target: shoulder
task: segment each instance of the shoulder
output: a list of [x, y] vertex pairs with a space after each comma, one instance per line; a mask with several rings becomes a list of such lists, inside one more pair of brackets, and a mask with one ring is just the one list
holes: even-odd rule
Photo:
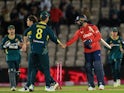
[[90, 24], [88, 25], [95, 29], [96, 27], [97, 29], [97, 26], [93, 24]]
[[37, 27], [35, 26], [39, 23], [37, 22], [35, 23], [26, 29], [31, 29], [35, 27]]
[[92, 24], [89, 24], [88, 26], [91, 31], [92, 29], [92, 31], [97, 33], [98, 31], [99, 33], [99, 30], [97, 26]]
[[107, 41], [113, 40], [112, 37], [113, 36], [109, 36], [107, 39]]
[[119, 40], [123, 40], [121, 36], [119, 36]]
[[26, 34], [32, 31], [32, 30], [29, 26], [28, 28], [24, 30], [24, 35], [28, 35]]
[[87, 24], [90, 26], [96, 26], [93, 24]]
[[8, 39], [8, 35], [6, 35], [2, 38], [4, 39]]
[[48, 31], [52, 31], [52, 28], [47, 25], [46, 26], [46, 30]]
[[84, 27], [83, 26], [81, 27], [80, 28], [76, 30], [76, 32], [80, 32], [79, 33], [83, 31], [84, 31]]
[[8, 35], [5, 35], [4, 38], [8, 38]]
[[8, 36], [9, 35], [5, 35], [2, 39], [3, 42], [9, 39]]
[[35, 23], [34, 22], [32, 26], [35, 26], [40, 23], [36, 22]]
[[47, 25], [45, 25], [46, 27], [46, 29], [51, 29], [51, 27]]
[[35, 28], [38, 23], [34, 23], [30, 28], [29, 26], [30, 29]]
[[80, 34], [84, 34], [84, 30], [82, 26], [81, 28], [75, 31], [75, 34], [80, 35]]

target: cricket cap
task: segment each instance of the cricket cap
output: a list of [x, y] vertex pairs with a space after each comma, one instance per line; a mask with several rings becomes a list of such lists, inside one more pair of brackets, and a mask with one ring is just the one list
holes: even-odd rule
[[42, 11], [40, 14], [40, 19], [45, 20], [47, 20], [45, 19], [51, 15], [46, 11]]
[[14, 25], [10, 25], [9, 24], [8, 29], [15, 29], [15, 26]]
[[114, 32], [118, 32], [118, 28], [117, 27], [113, 27], [112, 30]]

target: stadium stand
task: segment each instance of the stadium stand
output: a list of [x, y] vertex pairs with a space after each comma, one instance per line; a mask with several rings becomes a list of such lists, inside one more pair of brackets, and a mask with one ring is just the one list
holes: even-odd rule
[[[72, 66], [79, 66], [84, 65], [84, 60], [85, 62], [82, 48], [82, 43], [79, 41], [74, 44], [68, 48], [64, 49], [61, 49], [60, 46], [58, 46], [54, 44], [50, 41], [48, 45], [50, 60], [50, 64], [51, 66], [55, 66], [57, 62], [60, 62], [60, 60], [63, 64], [63, 66], [71, 67]], [[97, 23], [99, 19], [100, 11], [100, 0], [87, 0], [81, 0], [83, 1], [82, 3], [84, 6], [87, 5], [87, 7], [91, 7], [91, 9], [90, 9], [92, 13], [91, 18], [91, 19], [94, 24], [98, 24]], [[74, 33], [77, 29], [78, 27], [75, 25], [71, 25], [71, 31], [68, 31], [68, 30], [67, 26], [62, 24], [60, 27], [61, 31], [61, 33], [59, 35], [60, 40], [65, 43], [68, 39], [72, 37]], [[3, 51], [1, 49], [0, 52], [0, 66], [4, 68], [6, 68], [5, 55]], [[23, 52], [22, 53], [21, 67], [27, 67], [27, 54]], [[13, 1], [16, 1], [16, 3], [20, 2], [20, 0], [11, 0], [7, 0], [7, 6], [12, 6], [8, 8], [10, 12], [15, 4], [15, 2]], [[101, 28], [100, 30], [102, 34], [104, 39], [109, 35], [108, 29], [106, 28]], [[105, 63], [106, 59], [106, 53], [103, 46], [101, 44], [102, 48], [102, 62]], [[76, 8], [80, 8], [80, 0], [72, 0], [72, 4], [75, 5]], [[109, 10], [109, 5], [106, 7], [102, 7], [101, 12], [104, 13], [108, 14]], [[1, 10], [4, 4], [4, 0], [0, 0], [0, 10]], [[118, 5], [119, 8], [119, 6], [120, 0], [114, 0], [112, 1]], [[120, 26], [120, 30], [122, 30], [124, 29], [124, 25], [123, 24]], [[57, 2], [59, 0], [52, 0], [53, 3]], [[28, 3], [32, 1], [33, 0], [26, 0], [27, 2]], [[37, 0], [35, 1], [39, 1], [41, 0]], [[91, 1], [92, 1], [92, 5], [91, 2]]]

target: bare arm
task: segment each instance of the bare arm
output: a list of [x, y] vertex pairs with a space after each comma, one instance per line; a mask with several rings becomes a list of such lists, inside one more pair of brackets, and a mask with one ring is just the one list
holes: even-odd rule
[[28, 39], [27, 41], [28, 37], [26, 36], [24, 36], [23, 39], [22, 51], [26, 51], [27, 45], [27, 43]]

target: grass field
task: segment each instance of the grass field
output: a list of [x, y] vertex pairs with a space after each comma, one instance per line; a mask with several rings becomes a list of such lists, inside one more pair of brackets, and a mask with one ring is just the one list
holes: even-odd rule
[[[105, 90], [98, 90], [97, 86], [96, 89], [97, 90], [91, 91], [87, 91], [87, 86], [64, 86], [63, 85], [62, 90], [57, 90], [54, 92], [51, 93], [124, 93], [124, 85], [120, 85], [122, 86], [115, 88], [112, 86], [105, 86]], [[10, 91], [10, 88], [6, 87], [0, 87], [0, 93], [24, 93], [26, 92], [13, 91], [15, 92]], [[35, 87], [35, 91], [32, 93], [47, 93], [49, 92], [44, 91], [44, 87]], [[16, 88], [18, 89], [21, 87]]]

